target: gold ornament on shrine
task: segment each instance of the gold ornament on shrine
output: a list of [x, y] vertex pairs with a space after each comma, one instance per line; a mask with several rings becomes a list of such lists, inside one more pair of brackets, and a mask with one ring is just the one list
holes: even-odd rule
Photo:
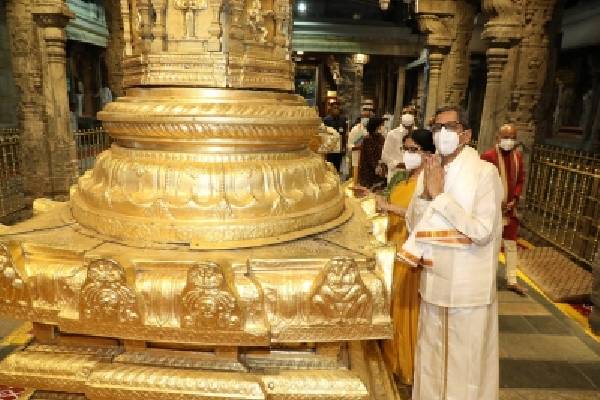
[[[93, 400], [120, 399], [392, 399], [397, 397], [375, 340], [391, 336], [389, 309], [394, 250], [383, 245], [385, 221], [365, 214], [356, 200], [347, 197], [334, 168], [307, 147], [321, 124], [315, 112], [293, 90], [293, 65], [290, 59], [291, 0], [192, 0], [158, 1], [122, 0], [120, 10], [123, 26], [123, 82], [127, 93], [98, 114], [114, 142], [72, 188], [69, 203], [39, 203], [37, 217], [9, 229], [0, 241], [0, 313], [34, 322], [34, 341], [0, 363], [0, 382], [60, 393], [59, 397], [78, 392]], [[373, 198], [363, 205], [370, 211]]]

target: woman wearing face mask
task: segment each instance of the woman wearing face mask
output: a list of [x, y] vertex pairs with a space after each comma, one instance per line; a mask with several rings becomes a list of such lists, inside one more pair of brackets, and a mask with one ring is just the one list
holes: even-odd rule
[[[419, 297], [418, 292], [420, 277], [420, 270], [407, 265], [400, 261], [395, 262], [391, 307], [392, 317], [394, 324], [394, 330], [393, 339], [383, 342], [383, 353], [388, 365], [404, 384], [412, 386], [413, 378], [413, 359], [416, 346], [417, 328], [419, 308]], [[389, 213], [388, 239], [398, 246], [402, 246], [408, 235], [404, 215], [415, 190], [418, 176], [425, 164], [425, 158], [435, 152], [432, 134], [429, 130], [417, 129], [405, 136], [403, 140], [403, 162], [409, 174], [408, 179], [397, 183], [391, 190], [388, 202], [378, 196], [378, 208]]]

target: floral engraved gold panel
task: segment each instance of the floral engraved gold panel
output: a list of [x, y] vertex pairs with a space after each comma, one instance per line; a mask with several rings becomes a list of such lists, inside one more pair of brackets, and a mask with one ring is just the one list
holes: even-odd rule
[[135, 292], [127, 285], [125, 271], [117, 262], [110, 260], [94, 260], [88, 265], [87, 276], [82, 289], [80, 297], [80, 315], [83, 320], [98, 321], [104, 323], [132, 323], [139, 322], [140, 318]]
[[239, 305], [232, 289], [228, 286], [222, 271], [217, 264], [210, 262], [204, 262], [191, 267], [188, 272], [187, 283], [182, 294], [182, 303], [184, 311], [182, 325], [186, 327], [191, 327], [207, 329], [215, 329], [240, 328], [242, 316]]
[[372, 297], [362, 280], [357, 264], [353, 259], [345, 257], [336, 257], [327, 264], [322, 272], [316, 279], [311, 299], [313, 310], [313, 315], [318, 315], [324, 322], [329, 324], [352, 323], [370, 323], [372, 315]]

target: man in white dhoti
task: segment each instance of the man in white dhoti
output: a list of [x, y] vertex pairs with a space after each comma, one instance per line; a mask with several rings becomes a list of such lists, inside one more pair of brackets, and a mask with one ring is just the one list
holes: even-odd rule
[[499, 384], [498, 327], [496, 288], [496, 272], [502, 232], [501, 202], [503, 197], [502, 186], [497, 170], [492, 165], [481, 160], [476, 151], [468, 146], [471, 136], [467, 120], [459, 108], [448, 107], [437, 110], [432, 128], [437, 154], [427, 159], [425, 168], [419, 179], [415, 194], [407, 212], [407, 223], [411, 232], [407, 241], [397, 255], [416, 266], [422, 267], [420, 293], [422, 298], [419, 321], [413, 392], [413, 400], [497, 400]]

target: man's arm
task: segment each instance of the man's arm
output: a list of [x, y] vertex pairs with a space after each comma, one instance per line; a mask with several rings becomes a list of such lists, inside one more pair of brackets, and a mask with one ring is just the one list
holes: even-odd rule
[[502, 187], [498, 173], [490, 168], [483, 174], [478, 184], [473, 211], [469, 214], [460, 206], [452, 196], [446, 193], [441, 193], [432, 201], [431, 205], [433, 209], [447, 220], [459, 231], [468, 237], [477, 245], [484, 245], [493, 239], [494, 229], [499, 217], [502, 198]]

